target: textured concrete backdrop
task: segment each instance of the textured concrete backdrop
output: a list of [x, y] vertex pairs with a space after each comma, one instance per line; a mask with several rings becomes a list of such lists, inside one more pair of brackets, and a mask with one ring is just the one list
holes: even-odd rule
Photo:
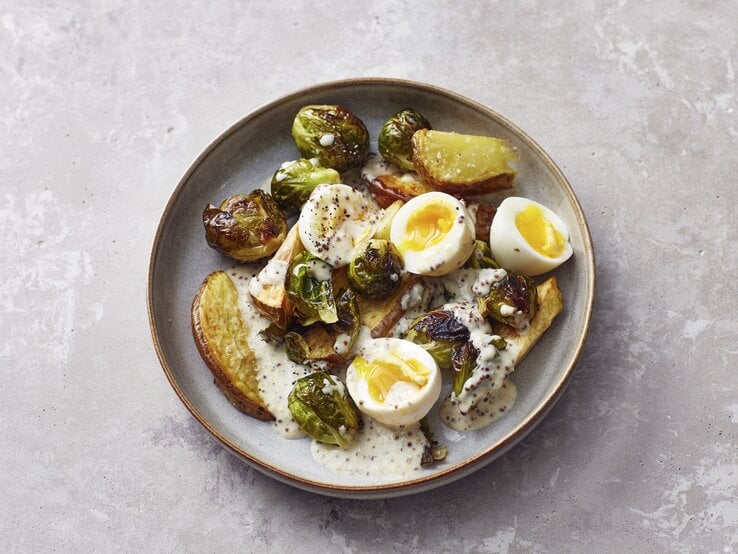
[[[158, 550], [165, 551], [450, 551], [454, 552], [728, 550], [738, 549], [738, 336], [736, 191], [738, 118], [735, 110], [738, 4], [732, 1], [430, 2], [317, 3], [313, 2], [73, 2], [0, 0], [0, 367], [4, 381], [0, 393], [0, 548], [4, 551]], [[422, 80], [460, 92], [497, 110], [527, 131], [561, 164], [588, 214], [597, 254], [598, 298], [590, 338], [572, 384], [546, 420], [513, 451], [467, 479], [430, 493], [387, 501], [341, 501], [301, 492], [263, 476], [231, 456], [194, 421], [168, 385], [152, 348], [145, 308], [146, 266], [156, 224], [171, 191], [186, 167], [219, 132], [250, 110], [288, 91], [323, 81], [356, 76], [388, 76]]]

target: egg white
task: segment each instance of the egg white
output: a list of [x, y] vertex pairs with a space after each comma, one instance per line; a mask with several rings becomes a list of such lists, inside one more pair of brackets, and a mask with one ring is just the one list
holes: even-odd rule
[[[509, 197], [504, 200], [497, 209], [490, 228], [490, 247], [494, 258], [504, 268], [514, 272], [532, 276], [540, 275], [554, 269], [566, 261], [572, 255], [573, 250], [569, 240], [569, 232], [563, 221], [551, 210], [542, 204], [526, 198], [518, 197]], [[554, 257], [548, 257], [537, 252], [521, 234], [516, 224], [516, 216], [530, 205], [537, 206], [556, 231], [561, 234], [566, 241], [561, 255]]]
[[[465, 205], [455, 197], [441, 192], [428, 192], [413, 198], [400, 208], [391, 224], [390, 239], [402, 256], [405, 269], [409, 272], [422, 275], [437, 276], [444, 275], [462, 267], [473, 251], [475, 242], [474, 223]], [[449, 230], [438, 243], [419, 250], [414, 250], [403, 247], [403, 242], [411, 230], [409, 223], [414, 214], [436, 202], [446, 205], [455, 213], [453, 224]]]
[[298, 221], [300, 238], [306, 250], [337, 268], [348, 265], [355, 247], [361, 242], [371, 237], [382, 213], [370, 197], [344, 184], [333, 184], [331, 185], [319, 185], [313, 191], [301, 211]]
[[353, 362], [348, 368], [346, 374], [346, 386], [358, 409], [383, 424], [393, 427], [406, 426], [417, 422], [429, 412], [440, 396], [442, 380], [439, 368], [432, 356], [422, 348], [409, 341], [396, 338], [381, 338], [369, 341], [362, 347], [362, 356], [369, 362], [385, 358], [391, 353], [404, 360], [415, 359], [430, 372], [426, 382], [421, 388], [399, 380], [394, 384], [384, 402], [377, 401], [369, 394], [369, 384], [360, 375]]

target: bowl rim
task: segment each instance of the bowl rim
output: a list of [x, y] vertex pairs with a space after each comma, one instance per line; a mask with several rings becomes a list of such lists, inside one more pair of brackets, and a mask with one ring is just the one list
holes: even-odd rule
[[[489, 108], [460, 94], [438, 86], [422, 82], [396, 78], [372, 77], [359, 77], [325, 82], [295, 90], [253, 110], [229, 126], [212, 141], [188, 167], [168, 199], [155, 233], [151, 250], [147, 280], [147, 308], [150, 330], [157, 356], [170, 385], [192, 416], [229, 450], [262, 472], [281, 481], [306, 490], [329, 495], [362, 496], [417, 493], [436, 481], [439, 486], [467, 475], [474, 466], [482, 467], [503, 454], [531, 431], [553, 406], [565, 389], [580, 358], [592, 319], [595, 290], [595, 259], [590, 231], [581, 206], [569, 182], [550, 156], [524, 131], [506, 118]], [[334, 485], [301, 477], [267, 463], [245, 451], [222, 435], [199, 411], [190, 401], [178, 384], [166, 358], [158, 335], [154, 301], [155, 268], [164, 228], [177, 201], [194, 172], [213, 151], [232, 135], [257, 117], [306, 94], [329, 92], [357, 86], [389, 86], [412, 89], [443, 96], [480, 112], [502, 126], [508, 128], [537, 153], [569, 198], [574, 210], [577, 223], [582, 232], [588, 274], [585, 311], [573, 357], [550, 393], [511, 432], [478, 453], [430, 475], [380, 485]]]

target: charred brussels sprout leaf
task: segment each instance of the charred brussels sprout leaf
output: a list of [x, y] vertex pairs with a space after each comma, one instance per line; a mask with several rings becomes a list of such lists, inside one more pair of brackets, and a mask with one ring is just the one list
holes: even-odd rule
[[457, 397], [462, 393], [464, 385], [471, 376], [476, 366], [476, 362], [479, 352], [469, 341], [461, 345], [454, 348], [451, 357], [451, 364], [454, 374], [453, 392]]
[[288, 406], [291, 413], [303, 432], [316, 440], [329, 444], [344, 446], [348, 443], [350, 436], [348, 432], [358, 427], [359, 421], [357, 410], [353, 401], [346, 391], [344, 384], [336, 377], [324, 372], [320, 371], [297, 380], [288, 397]]
[[347, 277], [349, 286], [362, 297], [372, 299], [383, 299], [389, 297], [400, 287], [404, 271], [401, 257], [398, 251], [389, 241], [380, 239], [371, 239], [359, 245], [354, 252], [350, 261]]
[[420, 420], [420, 428], [428, 442], [428, 444], [424, 450], [421, 460], [421, 465], [427, 465], [444, 460], [447, 454], [447, 446], [440, 447], [429, 424], [427, 417], [425, 417]]
[[308, 345], [301, 335], [291, 330], [284, 335], [284, 346], [286, 354], [289, 360], [299, 364], [304, 364], [308, 362], [310, 357], [310, 350]]
[[489, 294], [484, 297], [478, 297], [479, 311], [484, 317], [490, 317], [498, 322], [518, 328], [524, 327], [534, 316], [538, 308], [537, 288], [534, 281], [527, 276], [508, 272], [504, 279], [493, 284]]
[[434, 359], [441, 369], [449, 369], [452, 365], [452, 355], [454, 348], [468, 341], [470, 336], [469, 330], [455, 318], [452, 312], [440, 309], [430, 312], [418, 318], [412, 323], [407, 335], [406, 339], [424, 348]]
[[347, 353], [352, 349], [360, 333], [361, 325], [359, 308], [355, 293], [348, 289], [341, 292], [336, 300], [336, 304], [338, 321], [330, 326], [329, 332], [335, 339], [340, 335], [344, 335], [348, 337], [348, 343], [340, 347], [341, 351]]
[[363, 122], [346, 108], [334, 105], [310, 105], [300, 109], [293, 122], [292, 135], [299, 151], [304, 158], [317, 158], [323, 166], [342, 172], [361, 163], [367, 156], [369, 149], [369, 134]]
[[425, 117], [414, 109], [407, 108], [402, 110], [385, 122], [378, 136], [378, 149], [384, 159], [407, 171], [413, 171], [414, 167], [412, 157], [413, 151], [411, 140], [414, 133], [421, 129], [431, 129], [431, 125]]
[[500, 269], [500, 265], [493, 259], [489, 245], [485, 241], [476, 240], [474, 249], [471, 255], [464, 265], [464, 268], [471, 269]]
[[340, 174], [336, 170], [324, 167], [315, 161], [304, 158], [284, 164], [276, 171], [271, 182], [271, 192], [278, 205], [287, 213], [296, 213], [307, 200], [315, 187], [321, 184], [336, 184], [341, 182]]
[[224, 200], [219, 207], [208, 205], [203, 213], [203, 222], [205, 229], [207, 243], [220, 252], [239, 261], [246, 262], [258, 260], [272, 255], [284, 241], [287, 233], [287, 226], [284, 215], [271, 195], [261, 190], [257, 190], [247, 195], [235, 195]]
[[286, 292], [294, 307], [300, 325], [309, 325], [318, 321], [322, 321], [326, 323], [335, 323], [338, 319], [336, 305], [333, 293], [331, 276], [332, 266], [309, 252], [302, 252], [293, 259], [288, 270], [286, 284]]
[[262, 330], [258, 332], [259, 337], [264, 341], [274, 346], [282, 346], [284, 343], [284, 337], [286, 333], [286, 330], [281, 328], [272, 322], [269, 326]]

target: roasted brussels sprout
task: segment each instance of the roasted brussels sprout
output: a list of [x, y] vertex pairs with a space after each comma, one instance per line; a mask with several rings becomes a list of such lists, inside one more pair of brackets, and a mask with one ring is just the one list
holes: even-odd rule
[[294, 119], [291, 132], [297, 147], [304, 158], [317, 158], [323, 166], [342, 172], [361, 163], [367, 156], [369, 149], [369, 134], [363, 122], [346, 108], [334, 105], [311, 105], [301, 108]]
[[437, 309], [417, 318], [411, 325], [407, 334], [406, 339], [424, 348], [434, 359], [441, 369], [449, 369], [452, 365], [452, 355], [454, 348], [467, 342], [470, 336], [469, 330], [453, 316], [453, 312], [441, 309]]
[[258, 189], [247, 195], [235, 195], [224, 200], [219, 207], [208, 205], [203, 212], [203, 222], [205, 229], [207, 243], [220, 252], [239, 261], [246, 262], [258, 260], [272, 255], [279, 247], [287, 235], [287, 224], [284, 215], [270, 194]]
[[453, 392], [457, 397], [462, 393], [464, 385], [471, 376], [476, 366], [476, 362], [479, 352], [469, 341], [460, 345], [456, 346], [453, 350], [451, 358], [451, 364], [454, 374]]
[[361, 296], [370, 299], [383, 299], [389, 297], [400, 287], [404, 271], [402, 260], [398, 251], [388, 240], [376, 239], [371, 239], [360, 244], [355, 250], [350, 261], [347, 275], [349, 286]]
[[297, 255], [290, 264], [287, 275], [286, 284], [286, 292], [293, 305], [298, 320], [301, 325], [309, 325], [318, 321], [322, 321], [326, 323], [335, 323], [338, 319], [337, 310], [332, 288], [332, 266], [314, 255], [306, 251]]
[[480, 240], [476, 240], [474, 249], [471, 255], [464, 265], [464, 268], [471, 269], [500, 269], [500, 265], [493, 259], [489, 245], [485, 242]]
[[356, 407], [353, 401], [346, 391], [344, 384], [336, 377], [324, 372], [320, 371], [297, 380], [288, 397], [288, 406], [292, 415], [302, 430], [312, 438], [321, 442], [343, 446], [347, 444], [350, 438], [350, 431], [358, 427], [359, 419]]
[[413, 171], [414, 167], [412, 158], [413, 152], [411, 141], [413, 134], [420, 129], [431, 129], [431, 125], [425, 117], [414, 109], [405, 108], [386, 121], [380, 131], [378, 138], [378, 149], [384, 159], [407, 171]]
[[538, 298], [536, 284], [532, 279], [524, 275], [508, 272], [503, 280], [493, 283], [488, 295], [477, 298], [479, 310], [482, 315], [518, 329], [525, 327], [535, 314], [538, 308]]
[[279, 207], [287, 213], [294, 213], [299, 211], [302, 206], [307, 200], [315, 187], [321, 184], [335, 184], [341, 182], [340, 174], [334, 169], [323, 167], [314, 159], [301, 158], [297, 160], [283, 164], [275, 173], [271, 181], [271, 192]]

